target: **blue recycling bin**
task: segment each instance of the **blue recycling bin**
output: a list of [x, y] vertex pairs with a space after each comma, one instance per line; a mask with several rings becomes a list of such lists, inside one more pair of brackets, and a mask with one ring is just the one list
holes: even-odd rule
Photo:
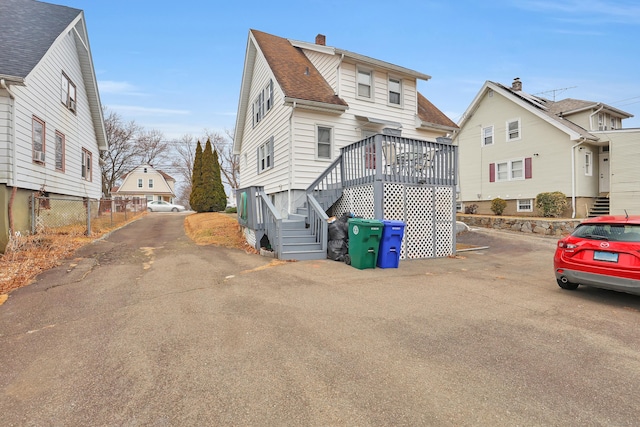
[[382, 235], [380, 241], [380, 246], [378, 251], [377, 266], [381, 268], [398, 268], [400, 257], [403, 237], [404, 235], [405, 223], [401, 221], [389, 220], [382, 220], [383, 226]]

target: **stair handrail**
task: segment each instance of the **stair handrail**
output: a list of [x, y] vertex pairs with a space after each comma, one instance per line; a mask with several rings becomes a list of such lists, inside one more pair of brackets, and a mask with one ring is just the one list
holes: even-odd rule
[[328, 242], [328, 216], [320, 204], [312, 194], [307, 194], [308, 214], [308, 221], [310, 230], [315, 237], [315, 242], [320, 244], [323, 251], [326, 253]]
[[263, 229], [271, 245], [271, 249], [274, 251], [276, 258], [279, 258], [283, 251], [283, 244], [281, 232], [282, 228], [282, 217], [273, 204], [265, 192], [262, 189], [257, 191], [259, 206], [258, 211], [261, 217]]
[[[341, 170], [343, 156], [340, 154], [325, 170], [306, 190], [307, 194], [317, 194], [327, 190], [330, 186], [334, 188], [341, 185], [343, 180]], [[337, 167], [340, 166], [340, 169]]]

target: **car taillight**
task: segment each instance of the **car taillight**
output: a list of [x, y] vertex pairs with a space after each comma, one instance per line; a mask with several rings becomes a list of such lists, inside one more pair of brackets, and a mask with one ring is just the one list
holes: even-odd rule
[[563, 241], [559, 241], [558, 243], [558, 247], [564, 249], [574, 249], [578, 246], [577, 245], [568, 243]]

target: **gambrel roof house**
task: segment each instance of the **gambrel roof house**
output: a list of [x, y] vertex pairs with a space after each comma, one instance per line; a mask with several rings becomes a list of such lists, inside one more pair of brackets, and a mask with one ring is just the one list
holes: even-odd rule
[[122, 184], [116, 189], [111, 190], [114, 197], [131, 198], [137, 197], [146, 199], [147, 201], [162, 200], [172, 203], [175, 196], [175, 179], [161, 170], [155, 169], [152, 165], [144, 164], [137, 167], [129, 173], [125, 174], [122, 178]]
[[84, 16], [82, 10], [31, 0], [3, 0], [0, 5], [0, 114], [0, 249], [6, 244], [11, 221], [15, 232], [30, 230], [28, 210], [30, 195], [39, 191], [46, 195], [80, 198], [99, 198], [101, 194], [101, 176], [98, 166], [99, 152], [108, 148], [100, 100]]
[[[459, 127], [418, 92], [418, 82], [431, 79], [429, 75], [397, 65], [327, 45], [325, 36], [320, 33], [312, 43], [287, 39], [255, 30], [249, 30], [235, 130], [234, 153], [240, 156], [240, 187], [260, 187], [272, 202], [276, 211], [285, 216], [294, 214], [306, 201], [307, 189], [340, 158], [348, 146], [377, 134], [435, 143], [438, 138], [447, 138]], [[368, 165], [372, 167], [376, 157], [371, 145]], [[394, 159], [409, 154], [394, 151]]]
[[453, 142], [460, 147], [460, 193], [458, 198], [461, 210], [472, 204], [478, 205], [480, 213], [491, 214], [490, 203], [493, 198], [503, 198], [508, 204], [504, 214], [532, 216], [539, 215], [534, 205], [536, 195], [543, 192], [560, 191], [569, 197], [571, 206], [565, 215], [579, 218], [610, 213], [623, 214], [625, 208], [630, 213], [638, 213], [640, 205], [637, 201], [640, 176], [631, 165], [640, 161], [640, 131], [636, 129], [623, 129], [623, 120], [634, 116], [629, 113], [603, 103], [575, 99], [551, 100], [524, 92], [522, 81], [516, 77], [510, 87], [490, 80], [485, 83], [468, 108], [460, 123], [460, 129]]

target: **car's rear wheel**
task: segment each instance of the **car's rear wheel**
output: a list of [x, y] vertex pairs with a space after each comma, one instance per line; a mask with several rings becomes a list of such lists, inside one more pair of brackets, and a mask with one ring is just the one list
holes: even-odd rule
[[565, 279], [557, 279], [557, 282], [559, 286], [563, 289], [568, 290], [575, 290], [578, 288], [579, 284], [570, 282]]
[[148, 210], [147, 208], [148, 212], [153, 212], [152, 208], [148, 208]]
[[176, 208], [172, 208], [172, 210], [170, 211], [174, 212], [178, 212], [178, 209]]

